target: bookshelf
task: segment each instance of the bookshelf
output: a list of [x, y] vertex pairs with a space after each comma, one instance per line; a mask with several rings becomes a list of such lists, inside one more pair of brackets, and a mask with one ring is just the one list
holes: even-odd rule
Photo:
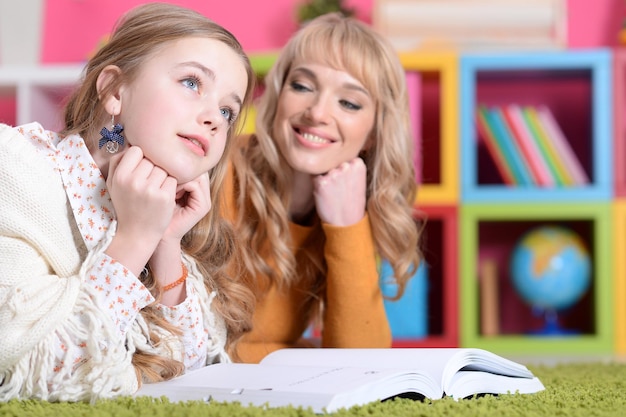
[[[416, 218], [425, 221], [423, 240], [425, 260], [428, 266], [428, 336], [416, 339], [403, 339], [394, 337], [394, 347], [458, 347], [458, 264], [457, 260], [458, 224], [457, 204], [459, 199], [458, 165], [458, 55], [451, 52], [423, 52], [400, 53], [400, 59], [407, 75], [412, 124], [417, 148], [420, 152], [421, 158], [415, 161], [420, 186], [416, 202]], [[391, 316], [392, 333], [394, 324]]]
[[[612, 70], [611, 51], [602, 49], [588, 50], [524, 53], [467, 54], [460, 57], [460, 122], [462, 197], [463, 202], [499, 202], [522, 201], [549, 202], [571, 200], [607, 200], [613, 195], [612, 184]], [[510, 187], [501, 180], [494, 163], [484, 146], [477, 146], [477, 136], [475, 116], [478, 106], [507, 106], [511, 104], [530, 106], [546, 106], [551, 110], [590, 179], [590, 183], [581, 186], [559, 187], [518, 186]]]
[[[460, 344], [464, 346], [475, 346], [503, 353], [525, 354], [542, 353], [556, 354], [566, 352], [574, 354], [595, 353], [611, 353], [613, 349], [613, 334], [611, 240], [611, 202], [603, 202], [570, 204], [558, 202], [538, 204], [528, 203], [509, 203], [491, 204], [479, 203], [463, 204], [460, 210], [460, 320]], [[534, 315], [532, 309], [517, 294], [512, 286], [509, 270], [510, 257], [514, 247], [525, 232], [543, 225], [559, 225], [575, 231], [587, 244], [592, 263], [591, 286], [581, 300], [570, 309], [560, 314], [563, 327], [576, 330], [580, 333], [572, 336], [530, 336], [529, 332], [542, 326], [542, 318]], [[480, 277], [478, 273], [482, 262], [495, 261], [498, 281], [498, 309], [500, 328], [497, 335], [484, 335], [480, 327]]]
[[412, 113], [412, 119], [416, 143], [422, 154], [421, 160], [416, 162], [420, 185], [416, 204], [456, 204], [459, 198], [458, 175], [458, 148], [457, 144], [458, 132], [458, 56], [453, 53], [439, 52], [417, 53], [400, 53], [400, 59], [407, 73], [407, 82]]
[[[459, 345], [458, 304], [458, 225], [457, 221], [458, 217], [457, 207], [452, 205], [425, 205], [416, 210], [415, 216], [420, 222], [425, 220], [423, 237], [425, 262], [428, 266], [427, 319], [428, 336], [410, 339], [405, 339], [394, 337], [394, 347], [455, 347]], [[393, 334], [394, 326], [394, 317], [389, 317]], [[423, 302], [422, 299], [415, 302]]]
[[[476, 346], [504, 353], [528, 354], [591, 353], [609, 353], [615, 350], [614, 333], [620, 325], [613, 325], [613, 265], [610, 260], [612, 251], [613, 193], [613, 53], [607, 49], [508, 53], [468, 53], [460, 57], [460, 93], [461, 198], [459, 211], [460, 237], [460, 345]], [[512, 250], [527, 230], [546, 225], [562, 226], [572, 230], [582, 237], [590, 251], [592, 264], [591, 287], [582, 299], [571, 308], [559, 314], [563, 327], [577, 330], [578, 334], [566, 336], [539, 336], [530, 334], [544, 323], [514, 290], [509, 269]], [[589, 183], [548, 186], [505, 182], [487, 145], [480, 142], [476, 114], [481, 107], [506, 108], [512, 105], [548, 108], [553, 115], [589, 179]], [[495, 305], [499, 323], [495, 334], [483, 331], [485, 307], [481, 299], [482, 267], [494, 264], [497, 293]]]

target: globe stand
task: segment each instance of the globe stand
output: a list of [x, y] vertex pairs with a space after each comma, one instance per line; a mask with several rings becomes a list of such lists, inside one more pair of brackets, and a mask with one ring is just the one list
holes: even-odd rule
[[578, 330], [567, 329], [563, 328], [559, 323], [558, 313], [555, 309], [549, 308], [546, 309], [533, 307], [533, 311], [535, 315], [543, 315], [544, 320], [544, 324], [543, 328], [529, 331], [528, 334], [539, 336], [564, 336], [581, 334]]

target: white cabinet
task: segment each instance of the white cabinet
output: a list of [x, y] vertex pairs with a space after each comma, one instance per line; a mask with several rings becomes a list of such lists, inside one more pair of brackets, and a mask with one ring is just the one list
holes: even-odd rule
[[73, 65], [57, 65], [28, 67], [10, 66], [0, 66], [0, 114], [0, 122], [15, 125], [19, 125], [35, 121], [40, 122], [46, 129], [58, 131], [63, 127], [63, 108], [65, 101], [80, 79], [83, 65], [71, 64]]

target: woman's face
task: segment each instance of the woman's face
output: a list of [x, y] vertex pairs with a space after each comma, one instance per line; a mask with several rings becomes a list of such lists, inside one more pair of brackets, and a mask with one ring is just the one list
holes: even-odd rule
[[241, 57], [223, 42], [208, 38], [194, 37], [171, 42], [145, 61], [135, 81], [120, 89], [121, 113], [117, 119], [124, 125], [124, 137], [132, 145], [141, 147], [145, 157], [177, 179], [180, 184], [194, 179], [213, 168], [223, 155], [228, 132], [234, 120], [240, 113], [247, 86], [247, 73]]
[[291, 67], [279, 96], [276, 114], [273, 125], [273, 136], [283, 156], [295, 171], [314, 175], [323, 174], [358, 156], [360, 152], [368, 143], [375, 121], [375, 102], [369, 91], [356, 79], [345, 71], [336, 69], [311, 61], [295, 61]]

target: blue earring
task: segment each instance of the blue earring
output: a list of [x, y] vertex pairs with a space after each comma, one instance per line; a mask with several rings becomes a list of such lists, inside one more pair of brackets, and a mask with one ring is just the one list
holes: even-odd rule
[[105, 127], [101, 129], [100, 133], [102, 137], [99, 141], [98, 148], [102, 148], [104, 145], [107, 152], [113, 154], [117, 152], [121, 146], [124, 146], [124, 138], [121, 134], [123, 128], [121, 124], [114, 124], [114, 116], [112, 116], [112, 130], [110, 130]]

